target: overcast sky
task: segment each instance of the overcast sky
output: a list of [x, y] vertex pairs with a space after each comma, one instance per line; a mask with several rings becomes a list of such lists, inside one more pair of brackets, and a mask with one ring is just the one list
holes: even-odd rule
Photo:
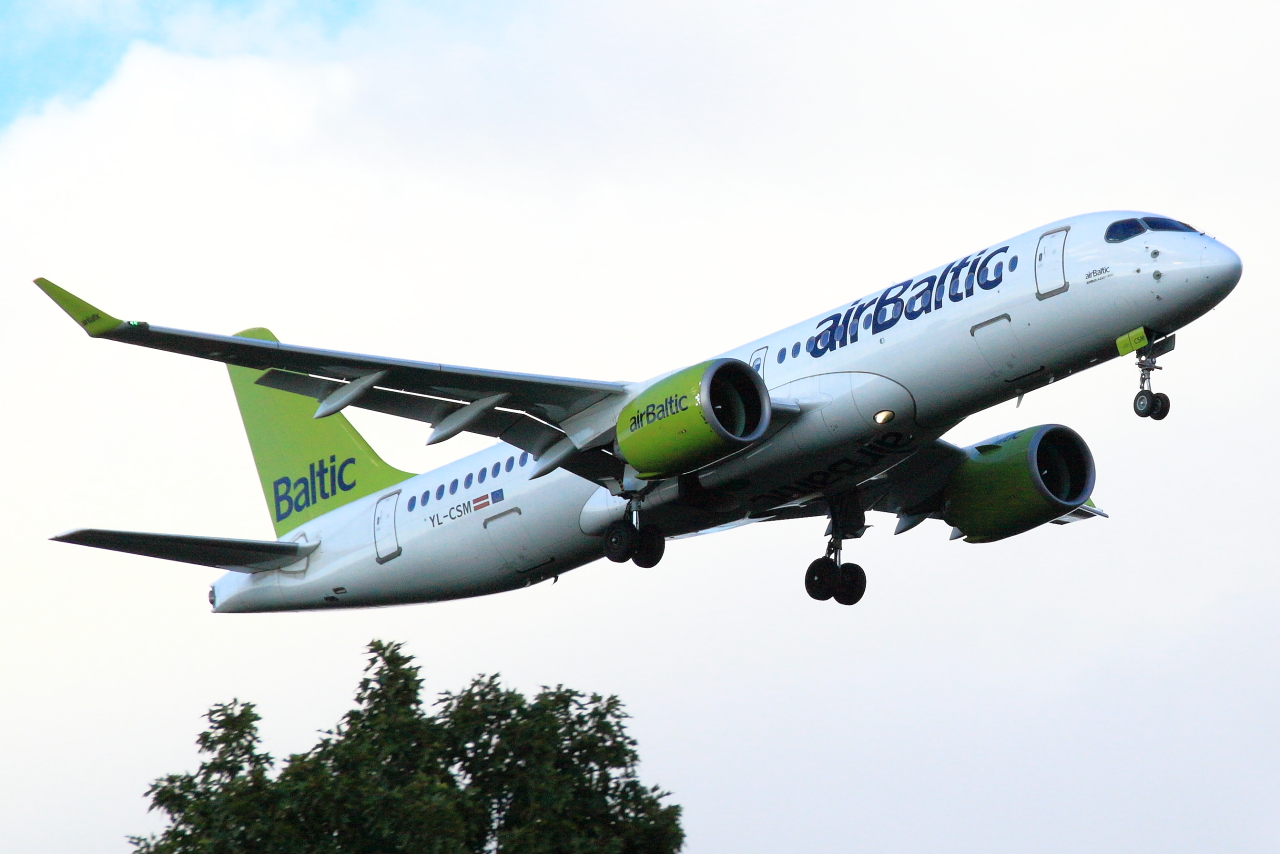
[[[673, 791], [695, 852], [1274, 852], [1280, 845], [1280, 584], [1276, 555], [1275, 322], [1277, 10], [1264, 3], [529, 3], [207, 3], [47, 0], [0, 6], [0, 356], [6, 369], [0, 620], [0, 847], [7, 853], [125, 851], [124, 836], [160, 828], [142, 795], [156, 776], [193, 767], [203, 711], [234, 696], [259, 703], [267, 749], [278, 756], [305, 749], [349, 707], [370, 638], [405, 641], [435, 693], [489, 671], [530, 692], [547, 683], [620, 695], [634, 716], [645, 780]], [[1160, 424], [1132, 416], [1137, 371], [1124, 359], [964, 421], [949, 438], [963, 444], [1034, 423], [1068, 423], [1091, 444], [1099, 467], [1095, 499], [1111, 519], [1035, 531], [994, 545], [951, 543], [940, 521], [895, 538], [887, 516], [845, 552], [869, 572], [867, 597], [853, 609], [807, 599], [802, 569], [823, 551], [823, 520], [765, 524], [671, 544], [657, 569], [599, 563], [525, 591], [458, 603], [301, 615], [209, 615], [206, 592], [218, 572], [47, 542], [57, 532], [87, 526], [266, 539], [272, 531], [223, 367], [87, 338], [29, 282], [44, 275], [118, 316], [222, 333], [265, 324], [287, 342], [484, 367], [606, 379], [638, 379], [696, 361], [1047, 221], [1117, 207], [1155, 210], [1204, 228], [1241, 253], [1246, 275], [1233, 297], [1184, 332], [1155, 382], [1174, 404]], [[356, 412], [352, 418], [393, 465], [420, 471], [485, 444], [468, 436], [426, 450], [426, 427]]]

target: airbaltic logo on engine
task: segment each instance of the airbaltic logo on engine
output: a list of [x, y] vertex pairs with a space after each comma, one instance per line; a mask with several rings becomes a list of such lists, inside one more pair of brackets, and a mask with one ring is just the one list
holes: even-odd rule
[[335, 497], [339, 491], [349, 491], [357, 485], [354, 478], [348, 481], [347, 468], [356, 464], [355, 458], [349, 458], [337, 465], [336, 456], [330, 455], [327, 466], [323, 458], [309, 466], [309, 476], [294, 479], [286, 476], [275, 480], [273, 484], [275, 520], [282, 521], [293, 513], [302, 511], [322, 501]]
[[689, 395], [671, 395], [658, 404], [649, 404], [643, 409], [638, 409], [631, 417], [629, 424], [629, 432], [634, 432], [647, 425], [666, 418], [679, 412], [687, 411], [689, 407]]

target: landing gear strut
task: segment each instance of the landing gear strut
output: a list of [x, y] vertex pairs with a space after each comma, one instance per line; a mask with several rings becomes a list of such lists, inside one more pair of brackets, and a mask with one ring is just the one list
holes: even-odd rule
[[805, 587], [809, 596], [817, 600], [823, 601], [833, 598], [841, 605], [855, 605], [864, 595], [867, 581], [865, 572], [860, 566], [850, 563], [841, 563], [843, 539], [860, 536], [865, 528], [863, 512], [852, 496], [829, 498], [831, 513], [830, 537], [825, 556], [814, 561], [809, 566], [805, 575]]
[[1155, 420], [1162, 420], [1170, 413], [1170, 397], [1163, 393], [1155, 393], [1152, 388], [1151, 376], [1153, 371], [1162, 369], [1156, 362], [1158, 356], [1173, 349], [1173, 335], [1168, 339], [1140, 350], [1137, 363], [1140, 373], [1140, 389], [1133, 401], [1134, 412], [1140, 417], [1149, 417]]

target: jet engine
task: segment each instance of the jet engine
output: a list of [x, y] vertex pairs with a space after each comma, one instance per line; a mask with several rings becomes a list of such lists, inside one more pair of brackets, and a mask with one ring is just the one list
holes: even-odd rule
[[760, 375], [737, 359], [716, 359], [689, 367], [658, 381], [642, 391], [622, 410], [616, 425], [617, 451], [645, 479], [665, 478], [691, 472], [759, 440], [769, 427], [771, 407], [769, 394]]
[[990, 542], [1021, 533], [1060, 517], [1084, 504], [1090, 497], [1095, 481], [1095, 467], [1091, 453], [1083, 440], [1075, 431], [1060, 425], [1042, 425], [991, 439], [966, 449], [968, 457], [951, 475], [943, 492], [943, 519], [964, 534], [967, 542]]

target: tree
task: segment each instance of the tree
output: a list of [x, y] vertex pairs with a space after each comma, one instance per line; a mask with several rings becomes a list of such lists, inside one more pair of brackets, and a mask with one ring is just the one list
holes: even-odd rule
[[625, 731], [626, 714], [618, 698], [583, 694], [560, 686], [542, 689], [532, 700], [499, 684], [497, 677], [478, 676], [463, 692], [441, 694], [435, 715], [422, 709], [419, 669], [398, 645], [374, 641], [353, 709], [308, 752], [291, 756], [276, 777], [272, 757], [258, 751], [257, 714], [252, 704], [235, 701], [214, 706], [207, 715], [210, 727], [196, 740], [204, 759], [194, 774], [166, 775], [150, 787], [151, 808], [168, 813], [170, 824], [159, 836], [130, 839], [142, 854], [282, 854], [328, 852], [374, 854], [664, 854], [682, 849], [681, 807], [662, 803], [668, 794], [638, 781], [636, 743]]

